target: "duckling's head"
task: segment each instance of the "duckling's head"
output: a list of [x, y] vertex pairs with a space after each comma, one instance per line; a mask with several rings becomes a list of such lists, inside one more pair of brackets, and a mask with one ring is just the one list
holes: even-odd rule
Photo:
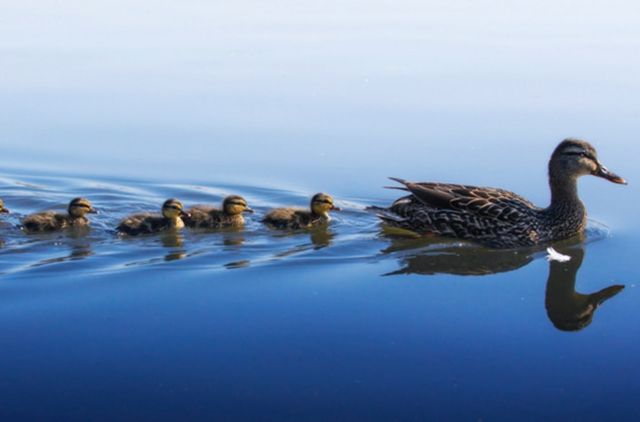
[[311, 202], [311, 209], [314, 214], [328, 217], [328, 211], [340, 211], [340, 209], [334, 205], [334, 201], [332, 197], [325, 193], [317, 193], [312, 197]]
[[182, 217], [189, 217], [190, 215], [184, 211], [184, 206], [179, 200], [175, 199], [169, 199], [164, 202], [162, 209], [162, 214], [165, 218], [170, 219], [176, 219]]
[[566, 139], [558, 145], [552, 155], [549, 165], [549, 169], [550, 175], [556, 177], [561, 176], [575, 178], [585, 175], [592, 175], [603, 178], [617, 184], [628, 184], [624, 179], [609, 170], [598, 160], [595, 148], [586, 141], [575, 139]]
[[79, 218], [83, 217], [88, 213], [98, 213], [93, 207], [89, 200], [85, 198], [77, 197], [79, 198], [75, 198], [69, 203], [68, 210], [69, 215], [74, 218]]
[[10, 211], [6, 208], [4, 207], [4, 203], [2, 199], [0, 199], [0, 213], [9, 213]]
[[245, 199], [236, 195], [232, 195], [225, 198], [223, 202], [223, 209], [226, 214], [231, 215], [236, 215], [240, 214], [244, 212], [253, 213], [254, 211], [248, 205]]

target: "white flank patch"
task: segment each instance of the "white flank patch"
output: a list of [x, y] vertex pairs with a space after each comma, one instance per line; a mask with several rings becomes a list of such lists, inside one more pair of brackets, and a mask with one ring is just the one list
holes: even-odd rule
[[564, 255], [560, 253], [553, 248], [552, 247], [548, 247], [546, 251], [547, 251], [548, 255], [547, 256], [547, 260], [550, 261], [565, 262], [570, 261], [571, 257], [567, 255]]

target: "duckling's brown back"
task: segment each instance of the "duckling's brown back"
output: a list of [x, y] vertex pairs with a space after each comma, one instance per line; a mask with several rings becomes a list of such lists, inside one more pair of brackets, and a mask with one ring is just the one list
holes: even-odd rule
[[271, 211], [266, 215], [262, 221], [267, 224], [277, 228], [285, 228], [296, 229], [306, 227], [312, 222], [311, 213], [305, 210], [293, 208], [279, 208]]
[[157, 232], [163, 229], [168, 225], [165, 218], [158, 214], [148, 213], [142, 213], [129, 216], [122, 220], [117, 229], [120, 232], [131, 235], [146, 234]]
[[35, 232], [43, 232], [59, 230], [66, 227], [68, 225], [67, 216], [53, 211], [47, 211], [41, 213], [33, 214], [26, 217], [22, 220], [22, 225], [26, 231]]

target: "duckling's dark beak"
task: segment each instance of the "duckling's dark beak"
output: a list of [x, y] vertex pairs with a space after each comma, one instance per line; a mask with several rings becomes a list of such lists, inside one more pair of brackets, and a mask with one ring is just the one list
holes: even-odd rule
[[598, 166], [597, 170], [593, 173], [595, 176], [603, 178], [617, 184], [622, 184], [627, 185], [626, 180], [614, 173], [608, 170], [605, 166], [598, 162]]
[[1, 209], [0, 207], [0, 213], [10, 213], [10, 210], [6, 208], [2, 207]]
[[253, 208], [248, 207], [246, 207], [243, 212], [252, 213], [256, 212], [252, 209]]
[[341, 208], [338, 207], [334, 205], [332, 205], [330, 209], [333, 211], [342, 211]]
[[191, 216], [191, 214], [189, 212], [185, 211], [181, 211], [180, 216], [181, 217], [190, 218]]
[[97, 209], [93, 208], [92, 208], [87, 212], [90, 214], [97, 214], [100, 212]]

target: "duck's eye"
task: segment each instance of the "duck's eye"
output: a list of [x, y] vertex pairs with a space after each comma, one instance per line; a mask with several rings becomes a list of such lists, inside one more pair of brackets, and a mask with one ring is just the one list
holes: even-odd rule
[[573, 156], [577, 156], [590, 159], [594, 159], [594, 158], [590, 153], [583, 151], [580, 152], [576, 151], [574, 152], [566, 152], [565, 155]]

